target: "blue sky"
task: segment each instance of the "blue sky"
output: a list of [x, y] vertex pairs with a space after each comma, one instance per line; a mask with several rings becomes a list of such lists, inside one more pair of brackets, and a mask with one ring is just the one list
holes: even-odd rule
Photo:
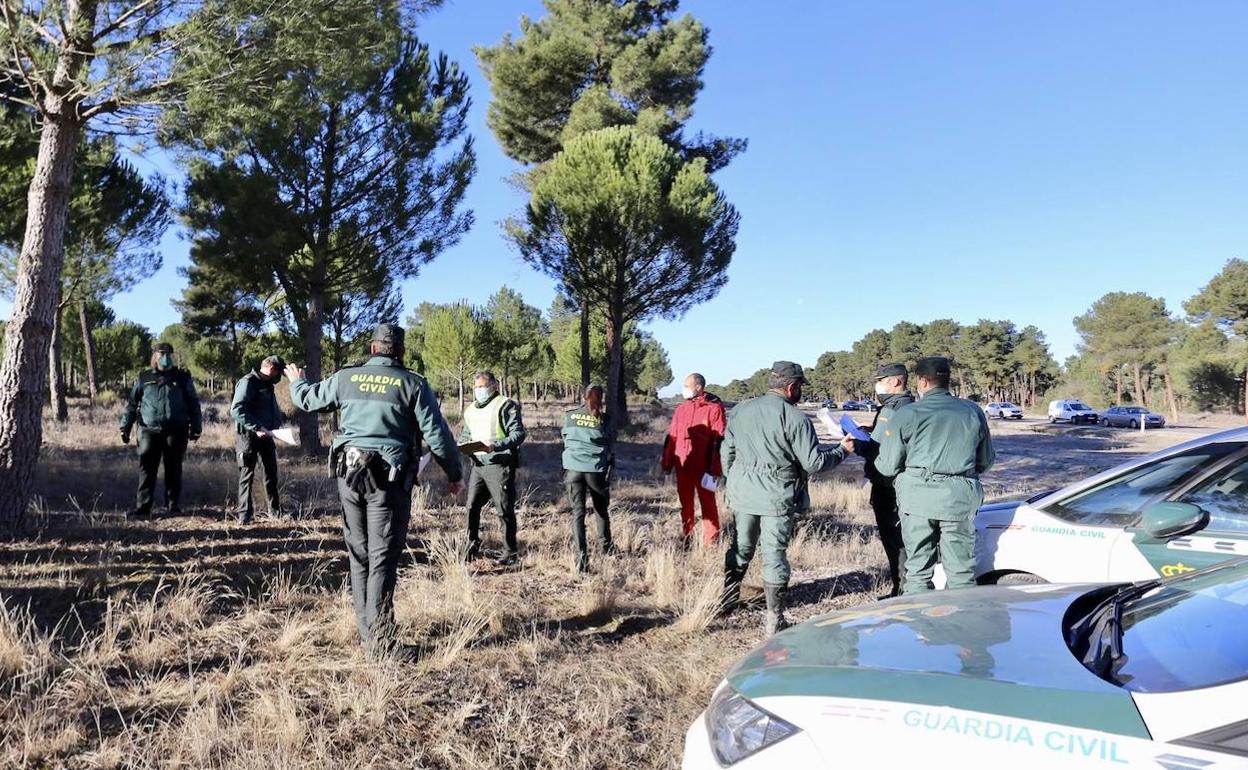
[[[687, 0], [682, 7], [708, 24], [714, 49], [691, 128], [749, 138], [749, 150], [716, 177], [743, 218], [728, 285], [717, 298], [676, 320], [649, 325], [669, 351], [676, 376], [697, 369], [717, 383], [744, 376], [780, 357], [810, 364], [825, 350], [846, 348], [866, 332], [905, 320], [1004, 318], [1044, 329], [1059, 360], [1075, 350], [1072, 319], [1108, 290], [1144, 291], [1164, 297], [1174, 311], [1233, 256], [1248, 256], [1248, 50], [1248, 4], [1240, 2], [888, 2], [743, 2]], [[554, 298], [551, 282], [527, 268], [501, 237], [498, 222], [521, 209], [525, 201], [504, 180], [516, 167], [499, 150], [483, 121], [490, 94], [470, 50], [517, 29], [520, 14], [543, 15], [539, 1], [455, 0], [422, 21], [421, 37], [468, 68], [474, 90], [472, 122], [481, 166], [467, 198], [477, 217], [476, 229], [404, 287], [406, 304], [461, 299], [480, 303], [505, 283], [542, 308]], [[158, 329], [177, 319], [167, 300], [180, 294], [186, 244], [170, 233], [163, 272], [114, 304], [120, 314]]]

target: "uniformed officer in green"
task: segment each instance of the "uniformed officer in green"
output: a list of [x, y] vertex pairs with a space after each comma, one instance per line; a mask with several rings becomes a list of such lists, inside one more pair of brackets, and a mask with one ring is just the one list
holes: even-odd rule
[[516, 471], [519, 464], [519, 449], [526, 437], [519, 403], [499, 394], [499, 382], [491, 371], [479, 371], [474, 376], [474, 402], [465, 408], [460, 443], [481, 442], [485, 449], [471, 455], [472, 468], [467, 491], [467, 559], [474, 560], [480, 556], [481, 544], [479, 533], [480, 515], [486, 503], [492, 500], [503, 530], [505, 552], [496, 560], [499, 565], [513, 565], [519, 561], [516, 512]]
[[121, 417], [120, 429], [122, 444], [129, 444], [132, 429], [137, 423], [139, 430], [137, 446], [141, 469], [136, 508], [127, 514], [127, 518], [146, 518], [151, 516], [157, 473], [163, 461], [165, 476], [165, 498], [167, 511], [171, 514], [178, 514], [182, 483], [182, 467], [188, 441], [197, 440], [202, 432], [201, 407], [190, 372], [173, 365], [173, 345], [162, 341], [154, 347], [149, 369], [140, 373], [127, 401]]
[[250, 523], [254, 515], [254, 506], [251, 493], [257, 459], [263, 467], [265, 492], [270, 516], [281, 516], [276, 446], [272, 432], [283, 425], [285, 418], [279, 407], [274, 390], [275, 385], [281, 378], [286, 364], [280, 355], [270, 355], [263, 360], [260, 365], [241, 378], [236, 385], [230, 412], [236, 423], [236, 455], [239, 471], [236, 514], [240, 524]]
[[995, 454], [984, 410], [972, 402], [954, 397], [948, 390], [951, 373], [950, 359], [942, 357], [920, 358], [915, 368], [920, 400], [897, 410], [883, 434], [875, 464], [878, 473], [895, 479], [906, 556], [904, 594], [933, 591], [932, 575], [938, 559], [943, 566], [949, 589], [975, 585], [975, 516], [984, 499], [980, 476], [994, 464]]
[[293, 404], [302, 411], [339, 411], [339, 432], [332, 444], [331, 461], [343, 510], [343, 528], [349, 559], [350, 583], [358, 631], [368, 653], [375, 656], [406, 657], [410, 650], [394, 641], [393, 595], [398, 561], [405, 546], [411, 510], [411, 491], [418, 471], [422, 437], [449, 479], [449, 492], [455, 496], [463, 489], [461, 461], [454, 439], [432, 391], [424, 377], [403, 367], [404, 331], [396, 325], [385, 323], [376, 326], [368, 360], [361, 366], [345, 368], [317, 383], [309, 383], [295, 364], [286, 367]]
[[585, 520], [587, 513], [586, 496], [590, 498], [596, 515], [599, 539], [604, 553], [613, 553], [615, 549], [612, 538], [608, 511], [610, 475], [614, 464], [614, 446], [611, 432], [610, 415], [604, 411], [604, 388], [600, 385], [592, 384], [585, 389], [583, 404], [565, 411], [561, 434], [564, 445], [562, 460], [568, 497], [573, 516], [573, 541], [576, 551], [576, 566], [578, 571], [587, 573], [589, 566]]
[[786, 592], [791, 571], [786, 552], [797, 515], [809, 509], [808, 476], [839, 464], [849, 453], [848, 441], [839, 446], [820, 446], [811, 419], [795, 406], [801, 399], [803, 385], [807, 382], [800, 364], [777, 360], [770, 371], [768, 394], [738, 404], [729, 414], [720, 456], [726, 480], [726, 498], [735, 518], [735, 537], [725, 557], [725, 610], [732, 611], [739, 597], [740, 584], [757, 547], [762, 553], [764, 587], [767, 607], [765, 629], [768, 636], [789, 625], [784, 615]]
[[875, 516], [878, 534], [886, 554], [892, 586], [889, 596], [901, 595], [904, 578], [904, 546], [901, 534], [899, 513], [893, 479], [880, 473], [875, 464], [884, 430], [889, 426], [897, 409], [915, 401], [908, 388], [908, 372], [904, 364], [892, 363], [880, 366], [875, 378], [875, 393], [880, 406], [868, 431], [874, 438], [868, 442], [856, 442], [854, 451], [865, 459], [865, 476], [871, 482], [870, 503]]

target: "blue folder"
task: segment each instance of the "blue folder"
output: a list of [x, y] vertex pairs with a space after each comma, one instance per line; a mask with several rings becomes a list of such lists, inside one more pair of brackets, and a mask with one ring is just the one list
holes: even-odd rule
[[865, 431], [847, 414], [842, 414], [840, 420], [840, 425], [844, 433], [856, 441], [872, 441], [870, 434]]

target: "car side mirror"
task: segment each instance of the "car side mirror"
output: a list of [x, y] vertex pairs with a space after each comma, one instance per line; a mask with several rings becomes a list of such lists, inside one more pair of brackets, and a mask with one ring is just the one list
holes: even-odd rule
[[1209, 521], [1209, 513], [1194, 504], [1178, 502], [1158, 502], [1144, 509], [1142, 519], [1142, 527], [1149, 536], [1160, 539], [1166, 539], [1192, 533], [1205, 527]]

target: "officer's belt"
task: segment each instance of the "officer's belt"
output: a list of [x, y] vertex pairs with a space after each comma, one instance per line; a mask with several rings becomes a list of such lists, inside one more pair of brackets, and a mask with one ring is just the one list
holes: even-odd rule
[[936, 480], [941, 480], [951, 478], [966, 478], [973, 479], [979, 477], [975, 474], [970, 472], [950, 473], [935, 471], [921, 467], [906, 467], [905, 472], [915, 472], [922, 477], [925, 481]]

